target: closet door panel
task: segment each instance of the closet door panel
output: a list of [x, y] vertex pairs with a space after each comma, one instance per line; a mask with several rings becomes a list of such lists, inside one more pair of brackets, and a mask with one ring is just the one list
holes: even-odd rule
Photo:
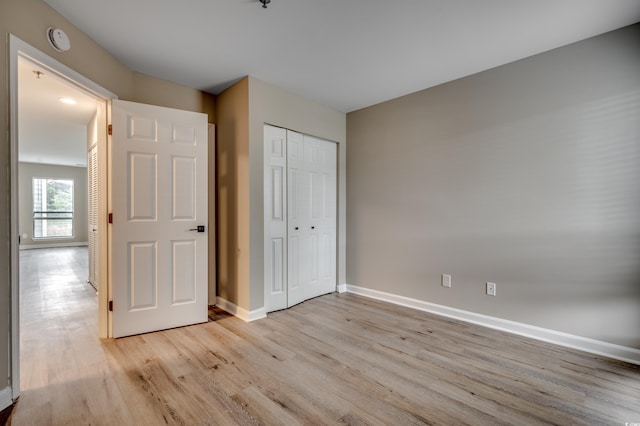
[[305, 162], [304, 139], [302, 134], [287, 130], [287, 149], [288, 155], [287, 159], [288, 179], [287, 197], [288, 207], [288, 233], [289, 237], [288, 256], [288, 272], [289, 270], [287, 305], [289, 307], [299, 303], [306, 299], [306, 285], [308, 281], [308, 265], [309, 259], [308, 252], [309, 236], [306, 224], [308, 219], [308, 192], [306, 188], [308, 184], [308, 174], [305, 169]]
[[270, 126], [265, 126], [264, 131], [264, 209], [265, 215], [264, 230], [265, 306], [268, 311], [283, 309], [287, 307], [287, 219], [287, 157], [286, 130]]

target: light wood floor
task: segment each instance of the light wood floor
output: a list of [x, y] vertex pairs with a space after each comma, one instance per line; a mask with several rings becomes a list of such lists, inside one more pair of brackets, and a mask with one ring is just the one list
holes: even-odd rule
[[150, 425], [169, 424], [382, 424], [393, 425], [416, 424], [471, 425], [588, 424], [623, 425], [627, 422], [640, 422], [640, 371], [638, 367], [348, 294], [332, 294], [309, 301], [286, 311], [269, 314], [266, 319], [247, 324], [219, 310], [212, 310], [210, 323], [127, 338], [101, 341], [97, 337], [96, 292], [86, 283], [86, 249], [71, 248], [22, 251], [21, 396], [8, 421], [15, 425], [76, 424]]

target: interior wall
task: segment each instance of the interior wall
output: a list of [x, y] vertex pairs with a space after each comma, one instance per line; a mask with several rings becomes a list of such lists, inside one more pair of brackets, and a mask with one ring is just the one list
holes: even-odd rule
[[247, 308], [249, 304], [248, 281], [248, 273], [249, 263], [248, 215], [249, 205], [248, 171], [249, 143], [249, 79], [244, 78], [218, 96], [217, 101], [218, 116], [217, 133], [218, 251], [218, 270], [217, 295], [232, 303]]
[[[347, 115], [348, 156], [347, 185], [349, 215], [347, 223], [347, 280], [350, 284], [639, 349], [640, 343], [640, 25], [635, 25], [355, 112]], [[485, 296], [485, 282], [497, 282], [497, 297]], [[452, 274], [452, 288], [440, 287], [442, 273]]]
[[252, 311], [264, 308], [264, 187], [263, 154], [264, 124], [274, 125], [338, 143], [338, 199], [337, 260], [338, 284], [346, 283], [346, 159], [347, 153], [346, 114], [334, 110], [283, 90], [253, 77], [249, 77], [249, 117], [250, 121], [249, 140], [249, 162], [246, 166], [250, 176], [250, 207], [243, 218], [249, 226], [245, 226], [250, 242], [250, 269], [246, 269], [250, 276], [250, 304], [244, 307]]
[[[9, 122], [8, 76], [9, 62], [8, 46], [9, 34], [13, 34], [25, 42], [38, 49], [119, 96], [120, 99], [138, 102], [155, 101], [158, 105], [208, 113], [210, 122], [215, 122], [215, 97], [190, 88], [169, 84], [161, 80], [133, 72], [70, 23], [41, 0], [1, 0], [0, 5], [0, 36], [4, 39], [0, 46], [0, 55], [4, 64], [0, 68], [0, 80], [6, 84], [0, 84], [0, 171], [0, 189], [0, 241], [9, 242], [10, 224], [10, 163]], [[0, 244], [0, 328], [0, 390], [10, 383], [9, 373], [10, 335], [10, 257], [9, 244]], [[56, 52], [46, 40], [45, 33], [49, 26], [55, 26], [64, 29], [71, 41], [71, 50], [63, 53]], [[161, 95], [162, 90], [170, 90], [170, 96]]]
[[[21, 235], [27, 234], [27, 238], [21, 238], [21, 246], [31, 246], [88, 242], [87, 168], [20, 162], [19, 167], [19, 231]], [[73, 230], [74, 236], [70, 238], [40, 239], [33, 239], [33, 207], [32, 178], [49, 178], [70, 179], [74, 180], [74, 207]]]

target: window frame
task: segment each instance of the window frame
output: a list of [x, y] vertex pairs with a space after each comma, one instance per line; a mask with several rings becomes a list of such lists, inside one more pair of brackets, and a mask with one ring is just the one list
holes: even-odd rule
[[[41, 177], [33, 176], [32, 181], [31, 195], [32, 197], [32, 239], [35, 241], [53, 240], [66, 239], [71, 239], [75, 238], [75, 179], [63, 177]], [[62, 211], [54, 211], [42, 210], [42, 206], [36, 211], [36, 185], [47, 185], [49, 181], [61, 181], [70, 182], [71, 186], [71, 211], [66, 210]], [[36, 236], [36, 225], [39, 221], [42, 225], [40, 233], [45, 229], [47, 220], [67, 220], [71, 223], [69, 235], [40, 236]], [[36, 217], [38, 215], [57, 214], [69, 214], [71, 217]], [[42, 204], [42, 199], [39, 203]]]

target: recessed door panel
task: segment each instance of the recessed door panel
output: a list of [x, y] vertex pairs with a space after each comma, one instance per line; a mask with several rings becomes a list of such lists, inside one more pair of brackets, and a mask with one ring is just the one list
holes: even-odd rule
[[144, 141], [157, 142], [158, 124], [156, 119], [142, 116], [135, 116], [127, 115], [127, 138], [130, 139]]
[[172, 220], [183, 220], [196, 221], [196, 159], [189, 157], [172, 157], [172, 170], [171, 168], [172, 180], [171, 190], [172, 196]]
[[195, 303], [196, 299], [196, 289], [197, 285], [196, 268], [197, 257], [196, 254], [196, 240], [187, 240], [185, 241], [172, 241], [171, 261], [172, 269], [172, 297], [171, 304]]
[[277, 138], [277, 137], [272, 140], [267, 142], [267, 146], [271, 146], [270, 153], [271, 157], [278, 159], [284, 159], [285, 153], [285, 140], [282, 138]]
[[271, 242], [272, 259], [271, 270], [271, 290], [272, 294], [283, 293], [286, 287], [284, 269], [285, 261], [285, 255], [284, 242], [282, 238], [273, 238]]
[[288, 284], [290, 289], [297, 289], [300, 285], [300, 239], [297, 235], [289, 238], [289, 247], [288, 245], [289, 259], [288, 265], [289, 273], [289, 279]]
[[271, 175], [272, 203], [271, 213], [272, 215], [271, 220], [273, 221], [284, 222], [285, 217], [284, 178], [284, 168], [281, 166], [275, 166], [271, 168]]
[[128, 244], [128, 279], [127, 284], [129, 297], [128, 300], [128, 310], [132, 311], [148, 309], [157, 307], [157, 254], [156, 250], [157, 246], [156, 242], [132, 242]]
[[192, 126], [188, 126], [177, 124], [173, 125], [172, 139], [171, 143], [178, 144], [182, 144], [195, 146], [197, 142], [196, 133], [196, 129]]
[[149, 153], [129, 152], [128, 189], [129, 220], [136, 221], [144, 221], [155, 220], [157, 216], [157, 206], [156, 202], [157, 192], [157, 164], [156, 155]]

